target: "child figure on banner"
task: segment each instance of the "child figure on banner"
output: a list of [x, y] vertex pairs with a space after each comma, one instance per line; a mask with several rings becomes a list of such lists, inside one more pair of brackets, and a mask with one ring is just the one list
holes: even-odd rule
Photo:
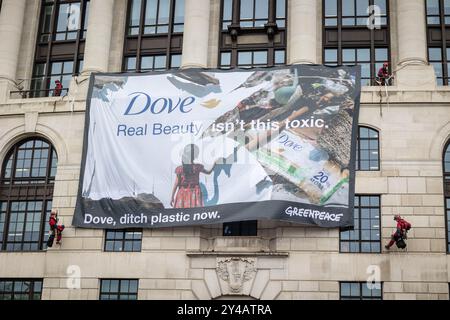
[[185, 208], [202, 207], [204, 206], [203, 195], [201, 190], [199, 178], [201, 173], [208, 175], [212, 173], [216, 165], [216, 162], [210, 170], [206, 170], [202, 164], [194, 163], [199, 154], [199, 149], [197, 145], [193, 144], [184, 146], [182, 158], [182, 164], [175, 169], [176, 179], [172, 190], [171, 205], [174, 208]]

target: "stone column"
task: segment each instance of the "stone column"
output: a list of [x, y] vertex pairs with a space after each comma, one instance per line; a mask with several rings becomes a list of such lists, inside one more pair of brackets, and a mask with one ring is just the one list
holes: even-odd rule
[[425, 11], [425, 6], [423, 0], [412, 0], [402, 1], [395, 1], [396, 6], [398, 50], [398, 63], [395, 74], [396, 78], [396, 83], [398, 86], [419, 87], [434, 87], [436, 83], [433, 67], [428, 65], [427, 56], [426, 18]]
[[185, 0], [185, 13], [182, 56], [182, 68], [206, 68], [208, 61], [208, 44], [209, 30], [210, 8], [210, 0]]
[[318, 63], [317, 50], [318, 33], [317, 26], [317, 19], [319, 19], [316, 0], [297, 0], [288, 2], [289, 6], [288, 11], [289, 15], [288, 22], [288, 43], [287, 48], [288, 52], [289, 64], [302, 64], [300, 63], [314, 64]]
[[3, 0], [1, 13], [0, 14], [0, 38], [2, 43], [0, 46], [0, 102], [6, 101], [9, 92], [16, 79], [16, 73], [23, 28], [26, 2], [26, 0]]
[[91, 1], [90, 6], [89, 19], [88, 23], [84, 56], [83, 74], [87, 74], [93, 72], [107, 72], [108, 70], [109, 55], [111, 42], [111, 38], [113, 19], [114, 0], [97, 0]]

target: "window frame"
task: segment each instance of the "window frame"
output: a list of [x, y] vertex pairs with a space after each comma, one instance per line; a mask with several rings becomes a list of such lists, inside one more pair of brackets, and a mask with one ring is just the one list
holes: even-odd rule
[[[0, 278], [0, 283], [3, 282], [12, 282], [12, 286], [13, 290], [12, 292], [7, 292], [7, 293], [0, 291], [0, 297], [3, 295], [7, 294], [11, 294], [12, 299], [8, 299], [8, 301], [15, 301], [14, 296], [15, 295], [14, 291], [15, 283], [18, 282], [30, 282], [32, 288], [28, 294], [29, 298], [25, 300], [42, 300], [43, 282], [44, 282], [42, 278]], [[35, 292], [36, 283], [40, 282], [40, 292]], [[39, 299], [33, 299], [35, 294], [39, 294]], [[24, 300], [20, 299], [18, 299], [22, 301]]]
[[[339, 300], [383, 300], [384, 286], [384, 282], [379, 282], [381, 287], [380, 290], [380, 295], [379, 299], [369, 299], [372, 297], [365, 297], [362, 295], [362, 291], [363, 293], [362, 287], [364, 284], [367, 285], [368, 281], [339, 281]], [[342, 296], [342, 284], [358, 284], [359, 286], [359, 290], [360, 294], [358, 297], [354, 296]]]
[[[342, 232], [352, 231], [356, 230], [353, 228], [340, 228], [339, 233], [339, 253], [356, 254], [382, 254], [382, 218], [381, 220], [382, 215], [381, 211], [382, 207], [382, 198], [381, 194], [355, 194], [355, 198], [359, 196], [358, 203], [358, 207], [359, 213], [358, 218], [359, 222], [358, 229], [358, 240], [350, 240], [352, 239], [344, 240], [342, 238]], [[361, 225], [361, 221], [362, 221], [360, 212], [361, 208], [361, 204], [360, 197], [378, 197], [379, 207], [378, 206], [379, 212], [379, 241], [367, 240], [368, 241], [362, 240]], [[374, 251], [364, 252], [361, 249], [361, 243], [366, 242], [372, 243], [379, 242], [379, 252]], [[342, 242], [353, 243], [359, 243], [359, 251], [351, 251], [349, 245], [349, 251], [343, 251], [341, 246]], [[362, 207], [365, 208], [378, 208], [374, 207], [368, 206], [370, 207]], [[356, 206], [353, 208], [356, 209]], [[372, 231], [372, 229], [369, 230]]]
[[[116, 301], [123, 300], [121, 301], [128, 300], [138, 300], [139, 296], [139, 279], [135, 278], [102, 278], [100, 279], [99, 280], [99, 294], [98, 299], [104, 301]], [[136, 292], [137, 293], [122, 293], [120, 290], [122, 281], [137, 281]], [[102, 290], [104, 281], [119, 281], [118, 285], [119, 291], [111, 293], [111, 291], [109, 292], [103, 292]], [[102, 295], [109, 295], [112, 294], [117, 294], [118, 298], [119, 299], [102, 299]], [[135, 294], [136, 295], [136, 299], [120, 299], [121, 296], [126, 295], [133, 295]]]
[[[103, 247], [104, 252], [142, 252], [142, 248], [143, 230], [141, 229], [105, 229], [104, 234], [104, 249]], [[120, 239], [115, 239], [115, 238], [108, 240], [107, 236], [109, 232], [121, 232], [124, 236]], [[126, 239], [126, 233], [129, 233], [127, 232], [131, 232], [135, 233], [139, 232], [141, 234], [139, 239]], [[123, 249], [121, 250], [114, 250], [115, 248], [114, 242], [118, 241], [122, 243], [121, 248]], [[127, 242], [131, 242], [132, 244], [132, 250], [125, 250], [125, 243]], [[107, 247], [108, 241], [112, 241], [113, 243], [113, 249], [108, 251]], [[136, 242], [140, 242], [139, 246], [139, 250], [133, 250], [134, 248], [134, 243]]]
[[[370, 172], [374, 171], [376, 172], [381, 170], [380, 149], [381, 151], [380, 136], [380, 131], [372, 127], [367, 126], [363, 125], [359, 125], [358, 128], [358, 132], [357, 139], [355, 163], [356, 166], [355, 171], [359, 171]], [[369, 144], [369, 150], [368, 148], [369, 153], [372, 149], [370, 147], [370, 142], [374, 140], [378, 142], [377, 157], [377, 165], [378, 163], [377, 169], [370, 169], [370, 159], [369, 162], [369, 169], [365, 170], [361, 168], [361, 152], [360, 143], [361, 139], [366, 140], [367, 140]], [[362, 128], [371, 130], [376, 132], [377, 134], [377, 138], [370, 138], [370, 130], [369, 133], [369, 138], [361, 138], [360, 135], [360, 131]]]
[[[338, 66], [343, 65], [343, 49], [370, 49], [370, 63], [371, 69], [370, 82], [370, 86], [374, 86], [378, 85], [376, 81], [378, 71], [376, 67], [376, 49], [387, 49], [387, 56], [389, 65], [391, 67], [392, 56], [390, 31], [391, 33], [390, 18], [391, 11], [390, 8], [390, 1], [386, 0], [386, 25], [381, 25], [379, 29], [373, 28], [368, 30], [367, 25], [343, 25], [342, 21], [343, 17], [342, 10], [342, 0], [337, 0], [337, 24], [334, 26], [326, 26], [326, 0], [322, 1], [322, 40], [322, 61], [324, 65], [326, 64], [325, 59], [325, 53], [326, 49], [337, 49], [337, 59], [336, 63]], [[356, 35], [365, 33], [366, 32], [370, 32], [370, 41], [359, 41], [353, 40]], [[334, 32], [337, 38], [336, 43], [327, 43], [327, 39], [332, 38], [328, 36], [329, 32], [331, 36]], [[343, 36], [344, 32], [351, 40], [343, 41]], [[374, 0], [369, 0], [369, 6], [374, 5]], [[379, 38], [384, 39], [379, 41], [374, 40]], [[355, 6], [355, 14], [357, 14], [356, 8]], [[390, 72], [392, 72], [392, 68], [390, 67]], [[353, 33], [354, 37], [350, 37]]]
[[[229, 69], [240, 68], [238, 61], [239, 52], [246, 51], [267, 51], [267, 65], [256, 64], [255, 67], [271, 67], [277, 65], [286, 65], [288, 17], [288, 0], [280, 0], [284, 2], [284, 18], [277, 18], [277, 0], [268, 0], [268, 21], [264, 26], [250, 27], [241, 26], [240, 11], [240, 0], [231, 0], [231, 20], [224, 19], [225, 0], [220, 0], [219, 27], [219, 43], [217, 57], [217, 64], [219, 69]], [[238, 38], [242, 36], [266, 36], [268, 40], [260, 43], [239, 43]], [[284, 63], [277, 63], [275, 59], [276, 57], [276, 52], [281, 50], [284, 51]], [[230, 53], [230, 64], [226, 65], [222, 64], [222, 53]], [[276, 22], [280, 20], [284, 21], [284, 26], [278, 26]], [[224, 23], [229, 23], [225, 30]], [[253, 12], [255, 11], [255, 7], [253, 7]], [[248, 69], [248, 66], [243, 67]]]
[[[0, 203], [6, 203], [5, 216], [3, 230], [3, 236], [0, 240], [0, 252], [40, 252], [46, 250], [46, 236], [48, 236], [48, 225], [47, 223], [50, 212], [53, 199], [54, 184], [56, 175], [58, 156], [56, 150], [50, 141], [40, 136], [34, 136], [20, 140], [11, 146], [2, 161], [0, 175]], [[40, 228], [39, 233], [38, 250], [23, 250], [24, 243], [35, 243], [32, 241], [25, 241], [23, 236], [21, 242], [8, 242], [8, 236], [11, 219], [12, 203], [19, 202], [42, 202]], [[45, 176], [18, 178], [15, 177], [16, 168], [18, 159], [17, 158], [19, 148], [30, 141], [40, 141], [47, 143], [49, 152], [48, 155]], [[8, 243], [21, 243], [21, 250], [7, 250]], [[10, 177], [5, 177], [6, 168], [9, 160], [12, 156], [11, 172]], [[56, 156], [56, 165], [55, 176], [52, 176], [53, 160]], [[32, 157], [29, 161], [34, 160], [34, 152], [36, 151], [35, 142], [33, 142], [32, 153]], [[25, 219], [28, 217], [28, 211], [24, 211]], [[27, 220], [24, 220], [23, 230], [25, 230]], [[24, 191], [26, 195], [23, 195]]]
[[[438, 86], [450, 86], [450, 57], [448, 53], [450, 53], [450, 39], [447, 41], [448, 34], [450, 34], [450, 23], [448, 24], [445, 23], [446, 17], [449, 17], [450, 21], [450, 12], [447, 16], [445, 13], [445, 6], [444, 0], [437, 0], [439, 3], [439, 15], [429, 15], [428, 12], [428, 4], [427, 6], [429, 0], [424, 0], [425, 12], [425, 18], [427, 38], [427, 58], [430, 63], [430, 55], [429, 48], [441, 48], [441, 56], [442, 78], [442, 84], [438, 84]], [[436, 17], [439, 16], [440, 20], [440, 24], [428, 24], [428, 17]], [[433, 40], [433, 38], [438, 38], [441, 40]], [[439, 34], [439, 37], [435, 37]], [[436, 82], [438, 79], [436, 76]]]
[[[147, 0], [141, 0], [140, 10], [139, 25], [133, 27], [139, 29], [137, 34], [129, 34], [131, 19], [131, 12], [133, 0], [128, 0], [127, 6], [124, 39], [122, 65], [122, 71], [127, 72], [136, 73], [154, 71], [153, 69], [149, 70], [141, 70], [142, 58], [146, 56], [166, 56], [166, 65], [164, 70], [174, 69], [171, 65], [173, 55], [182, 55], [182, 47], [184, 27], [185, 22], [183, 17], [183, 32], [174, 32], [175, 25], [181, 25], [181, 23], [175, 23], [175, 18], [176, 4], [178, 0], [169, 0], [169, 20], [167, 33], [159, 33], [145, 34], [145, 20]], [[136, 65], [134, 70], [128, 72], [127, 61], [130, 58], [136, 58]], [[160, 0], [158, 0], [158, 11], [160, 4]], [[164, 47], [161, 46], [164, 41]], [[158, 71], [163, 69], [154, 69]]]
[[[51, 63], [73, 61], [72, 76], [77, 75], [81, 72], [80, 63], [84, 58], [84, 51], [87, 29], [86, 21], [88, 18], [86, 11], [90, 4], [90, 0], [54, 0], [48, 4], [45, 0], [40, 0], [40, 11], [37, 31], [36, 32], [36, 38], [34, 59], [33, 63], [32, 78], [29, 84], [29, 92], [23, 93], [31, 98], [38, 97], [48, 97], [53, 90], [54, 84], [51, 83]], [[56, 35], [63, 32], [57, 32], [57, 24], [61, 5], [76, 3], [80, 3], [80, 27], [74, 31], [65, 31], [67, 37], [67, 32], [76, 32], [75, 39], [56, 40]], [[43, 33], [45, 13], [47, 7], [52, 7], [52, 13], [50, 19], [50, 29], [48, 33]], [[38, 65], [43, 65], [43, 75], [38, 74]], [[42, 35], [47, 35], [47, 41], [41, 41]], [[63, 89], [63, 93], [68, 91], [68, 87]]]

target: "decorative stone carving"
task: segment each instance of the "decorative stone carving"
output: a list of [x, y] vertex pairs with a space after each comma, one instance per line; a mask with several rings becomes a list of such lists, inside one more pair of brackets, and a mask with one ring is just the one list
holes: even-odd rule
[[230, 257], [228, 258], [217, 258], [217, 264], [216, 271], [219, 278], [228, 283], [231, 294], [241, 294], [242, 292], [244, 283], [248, 281], [253, 279], [256, 273], [256, 258]]

